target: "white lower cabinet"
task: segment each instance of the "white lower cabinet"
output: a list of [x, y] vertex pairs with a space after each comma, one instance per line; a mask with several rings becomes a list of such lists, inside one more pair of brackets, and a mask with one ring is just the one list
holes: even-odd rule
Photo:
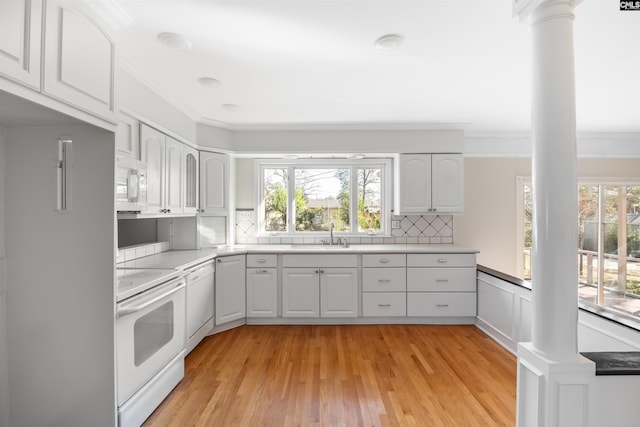
[[347, 255], [283, 255], [282, 284], [282, 317], [358, 317], [358, 287], [358, 255], [349, 254]]
[[216, 259], [215, 278], [215, 322], [216, 326], [246, 317], [246, 279], [245, 281], [246, 266], [245, 255], [235, 255], [233, 256], [220, 257]]
[[246, 278], [247, 306], [247, 317], [277, 317], [277, 268], [247, 268]]
[[439, 292], [407, 292], [407, 316], [414, 316], [437, 317], [465, 317], [476, 316], [476, 293], [461, 293]]
[[319, 268], [284, 268], [282, 274], [282, 317], [319, 317], [320, 312], [319, 303]]
[[476, 263], [474, 254], [407, 254], [407, 315], [421, 317], [476, 317], [477, 296]]
[[363, 317], [402, 317], [406, 316], [406, 292], [365, 292], [363, 295]]
[[362, 259], [363, 293], [363, 306], [362, 313], [364, 317], [406, 317], [406, 254], [376, 254], [368, 255], [364, 254]]
[[320, 268], [320, 275], [321, 317], [357, 317], [358, 313], [358, 268]]

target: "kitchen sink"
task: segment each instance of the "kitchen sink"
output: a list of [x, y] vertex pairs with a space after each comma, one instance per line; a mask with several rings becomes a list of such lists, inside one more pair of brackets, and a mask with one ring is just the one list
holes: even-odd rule
[[305, 245], [303, 244], [293, 244], [290, 248], [297, 250], [307, 250], [311, 251], [324, 250], [345, 250], [350, 248], [340, 245], [333, 245], [311, 244]]

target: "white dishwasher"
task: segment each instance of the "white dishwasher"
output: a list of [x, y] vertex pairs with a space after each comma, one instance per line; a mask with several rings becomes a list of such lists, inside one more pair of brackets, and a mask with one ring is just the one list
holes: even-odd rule
[[186, 349], [187, 353], [191, 352], [206, 335], [210, 332], [214, 325], [214, 287], [215, 269], [213, 259], [202, 264], [197, 265], [191, 268], [186, 276], [186, 313], [187, 342]]

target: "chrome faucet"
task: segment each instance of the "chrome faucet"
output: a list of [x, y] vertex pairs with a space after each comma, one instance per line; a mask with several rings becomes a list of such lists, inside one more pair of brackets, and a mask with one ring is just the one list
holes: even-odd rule
[[333, 235], [333, 231], [335, 226], [335, 224], [332, 220], [330, 223], [330, 238], [329, 245], [333, 245], [334, 243]]

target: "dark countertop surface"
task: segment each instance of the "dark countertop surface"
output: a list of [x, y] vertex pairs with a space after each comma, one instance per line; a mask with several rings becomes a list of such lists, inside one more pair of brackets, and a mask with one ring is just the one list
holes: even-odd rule
[[580, 353], [586, 358], [591, 360], [596, 363], [596, 375], [640, 375], [640, 351], [628, 351], [626, 352], [588, 352]]

